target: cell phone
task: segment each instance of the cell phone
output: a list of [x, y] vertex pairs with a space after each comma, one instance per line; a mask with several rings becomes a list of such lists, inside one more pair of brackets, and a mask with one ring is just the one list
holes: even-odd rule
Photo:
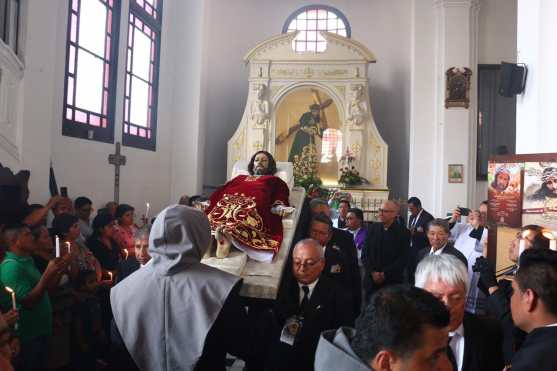
[[470, 212], [470, 209], [468, 208], [462, 207], [457, 208], [459, 209], [461, 215], [464, 216], [468, 216]]
[[68, 191], [67, 187], [60, 187], [60, 195], [63, 197], [68, 197]]

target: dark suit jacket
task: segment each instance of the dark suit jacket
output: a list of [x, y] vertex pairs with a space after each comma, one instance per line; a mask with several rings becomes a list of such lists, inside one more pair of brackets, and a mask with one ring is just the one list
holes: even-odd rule
[[117, 283], [121, 281], [134, 272], [140, 268], [140, 265], [135, 256], [132, 256], [127, 259], [120, 262], [117, 270], [116, 281]]
[[228, 296], [218, 316], [207, 335], [202, 354], [193, 371], [226, 371], [226, 352], [244, 360], [253, 355], [253, 328], [248, 321], [246, 312], [240, 298], [239, 293], [242, 284], [241, 280], [232, 290]]
[[511, 371], [553, 371], [557, 370], [557, 327], [544, 327], [537, 328], [528, 334], [522, 346], [512, 359], [512, 364]]
[[320, 333], [328, 329], [335, 329], [341, 326], [353, 325], [352, 318], [352, 308], [349, 296], [343, 288], [326, 276], [322, 275], [315, 287], [309, 301], [309, 308], [303, 315], [303, 322], [302, 327], [295, 340], [293, 346], [280, 342], [280, 333], [287, 319], [299, 314], [300, 290], [297, 281], [293, 280], [286, 290], [278, 297], [274, 309], [275, 326], [272, 332], [273, 338], [265, 369], [274, 371], [283, 370], [292, 371], [296, 370], [305, 371], [313, 370], [314, 357]]
[[353, 318], [355, 319], [359, 314], [361, 303], [361, 279], [358, 264], [357, 253], [352, 234], [346, 231], [334, 228], [332, 237], [325, 249], [325, 258], [326, 264], [322, 274], [327, 276], [339, 284], [345, 290], [350, 294], [351, 300], [353, 307]]
[[498, 283], [499, 289], [492, 294], [487, 296], [486, 301], [486, 310], [489, 315], [500, 321], [503, 327], [504, 334], [503, 349], [505, 363], [510, 364], [516, 350], [519, 349], [526, 336], [526, 333], [515, 326], [512, 317], [510, 305], [510, 301], [513, 291], [510, 280], [502, 278]]
[[477, 316], [465, 312], [463, 323], [465, 344], [462, 371], [502, 371], [504, 364], [502, 350], [503, 333], [500, 323], [494, 320]]
[[[452, 255], [456, 257], [461, 261], [468, 267], [468, 263], [466, 258], [459, 250], [454, 247], [452, 242], [448, 242], [444, 249], [443, 250], [442, 254], [448, 254]], [[431, 248], [429, 246], [424, 248], [418, 252], [418, 258], [417, 262], [419, 263], [425, 256], [429, 255], [430, 251]]]
[[[434, 219], [432, 215], [425, 210], [422, 209], [422, 211], [414, 227], [410, 229], [411, 233], [411, 237], [412, 247], [415, 251], [418, 251], [427, 246], [428, 246], [429, 242], [427, 238], [426, 233], [427, 226], [430, 221]], [[413, 225], [415, 218], [414, 216], [410, 216], [408, 226], [409, 228]], [[412, 234], [412, 230], [415, 232]]]
[[[364, 286], [367, 298], [374, 291], [384, 286], [403, 282], [404, 272], [409, 263], [410, 239], [410, 234], [406, 227], [397, 223], [393, 223], [386, 232], [382, 223], [377, 222], [370, 225], [368, 231], [368, 237], [362, 255], [362, 259], [365, 269]], [[385, 276], [384, 284], [378, 285], [373, 282], [371, 276], [371, 272], [384, 272]]]

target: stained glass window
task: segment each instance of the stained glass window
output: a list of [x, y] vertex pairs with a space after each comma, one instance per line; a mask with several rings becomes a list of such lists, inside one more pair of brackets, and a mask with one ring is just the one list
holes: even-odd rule
[[114, 136], [114, 120], [117, 55], [119, 7], [120, 2], [112, 0], [70, 0], [69, 5], [66, 66], [64, 103], [63, 134], [76, 137], [107, 142], [113, 142]]
[[156, 123], [158, 88], [158, 76], [162, 4], [162, 0], [136, 0], [130, 4], [130, 10], [128, 22], [128, 33], [126, 53], [126, 71], [124, 99], [123, 140], [124, 145], [153, 150], [156, 148]]
[[321, 35], [319, 31], [326, 31], [346, 37], [350, 37], [351, 31], [348, 21], [344, 15], [338, 10], [332, 7], [321, 5], [311, 5], [299, 9], [288, 18], [283, 28], [283, 33], [299, 31], [298, 35], [292, 42], [292, 48], [297, 52], [324, 52], [326, 49], [326, 41]]

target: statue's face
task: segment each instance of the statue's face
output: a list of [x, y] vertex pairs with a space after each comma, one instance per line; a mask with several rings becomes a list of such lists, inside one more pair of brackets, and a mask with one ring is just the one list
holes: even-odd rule
[[545, 183], [548, 189], [552, 194], [553, 197], [557, 196], [557, 178], [549, 178]]
[[255, 156], [254, 161], [254, 174], [259, 175], [264, 175], [266, 174], [269, 167], [269, 159], [266, 154], [262, 153], [260, 153]]
[[318, 110], [311, 110], [311, 112], [313, 116], [313, 117], [318, 118], [320, 115], [320, 111]]

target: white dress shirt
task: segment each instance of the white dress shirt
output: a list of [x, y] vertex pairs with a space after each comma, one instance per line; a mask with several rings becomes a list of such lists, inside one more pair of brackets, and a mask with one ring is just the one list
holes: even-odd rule
[[303, 284], [299, 282], [298, 281], [299, 289], [299, 302], [301, 303], [302, 300], [304, 296], [304, 292], [302, 288], [302, 286], [307, 286], [309, 289], [308, 296], [308, 300], [310, 299], [314, 289], [319, 280], [319, 278], [312, 283], [310, 284]]
[[446, 246], [446, 243], [444, 246], [437, 250], [434, 250], [432, 246], [430, 249], [429, 255], [440, 255], [444, 252], [443, 251]]
[[458, 368], [458, 371], [462, 370], [464, 354], [464, 350], [465, 344], [463, 324], [462, 324], [453, 332], [449, 332], [449, 337], [453, 337], [450, 342], [449, 345], [454, 353]]

